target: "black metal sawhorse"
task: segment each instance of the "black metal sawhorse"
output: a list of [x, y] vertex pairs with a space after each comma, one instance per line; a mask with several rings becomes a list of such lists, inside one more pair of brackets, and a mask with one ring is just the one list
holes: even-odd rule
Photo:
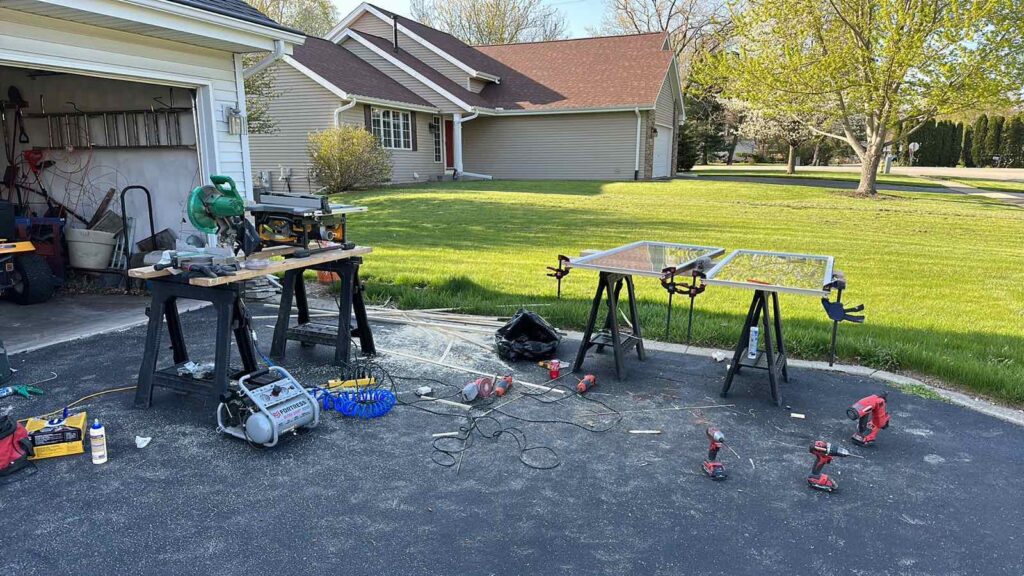
[[[235, 283], [212, 287], [193, 286], [184, 278], [149, 279], [151, 303], [147, 310], [149, 320], [144, 352], [135, 399], [135, 406], [143, 408], [151, 407], [154, 388], [158, 386], [170, 388], [188, 394], [200, 394], [218, 398], [228, 390], [229, 379], [256, 371], [258, 367], [249, 319], [241, 297], [241, 286]], [[217, 322], [213, 377], [202, 379], [178, 375], [178, 368], [189, 361], [176, 302], [180, 298], [212, 302]], [[173, 365], [157, 370], [162, 327], [165, 320], [173, 354]], [[232, 333], [243, 365], [242, 370], [229, 375]]]
[[[769, 377], [771, 399], [780, 407], [784, 404], [778, 381], [788, 382], [787, 358], [783, 335], [778, 293], [756, 289], [730, 367], [721, 391], [721, 397], [727, 397], [734, 377], [744, 367], [767, 370]], [[751, 359], [748, 355], [748, 351], [751, 328], [760, 324], [763, 335], [764, 350], [755, 350], [755, 358]], [[772, 304], [769, 309], [769, 298]]]
[[[625, 352], [635, 347], [640, 361], [646, 358], [636, 303], [636, 297], [632, 276], [602, 271], [599, 276], [599, 282], [582, 340], [573, 367], [573, 372], [579, 371], [590, 348], [596, 346], [599, 353], [607, 345], [613, 349], [617, 377], [621, 380], [624, 371], [623, 358]], [[626, 286], [629, 302], [629, 314], [628, 323], [631, 329], [630, 334], [624, 334], [619, 331], [618, 305], [622, 285]], [[595, 332], [595, 326], [603, 298], [607, 300], [607, 313], [603, 329]]]
[[[372, 332], [368, 322], [363, 295], [363, 288], [359, 280], [358, 270], [363, 259], [356, 257], [329, 262], [287, 271], [282, 284], [282, 294], [270, 354], [274, 360], [285, 359], [288, 340], [297, 340], [306, 345], [333, 345], [335, 349], [334, 364], [338, 366], [349, 364], [351, 351], [351, 337], [359, 337], [361, 353], [365, 356], [372, 356], [376, 354]], [[337, 326], [311, 322], [303, 272], [308, 269], [338, 273], [341, 286]], [[293, 299], [298, 311], [298, 324], [290, 327], [290, 316], [293, 305]], [[352, 330], [351, 319], [354, 312], [357, 326]]]

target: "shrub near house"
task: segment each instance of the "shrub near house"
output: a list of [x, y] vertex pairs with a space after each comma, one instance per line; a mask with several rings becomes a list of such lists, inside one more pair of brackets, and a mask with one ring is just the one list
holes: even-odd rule
[[377, 138], [362, 128], [353, 126], [340, 126], [313, 133], [309, 136], [308, 149], [311, 161], [310, 174], [312, 179], [324, 188], [326, 194], [335, 194], [362, 187], [366, 187], [383, 183], [391, 179], [390, 154], [382, 148]]

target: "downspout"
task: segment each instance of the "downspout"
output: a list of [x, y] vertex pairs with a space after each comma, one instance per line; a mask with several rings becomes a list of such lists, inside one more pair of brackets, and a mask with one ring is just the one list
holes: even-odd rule
[[459, 137], [458, 141], [459, 145], [459, 152], [457, 155], [459, 166], [456, 167], [456, 171], [461, 175], [486, 180], [492, 180], [493, 176], [461, 170], [462, 148], [462, 136], [461, 125], [465, 123], [473, 120], [479, 117], [479, 111], [469, 116], [456, 120], [459, 127]]
[[642, 127], [641, 116], [638, 106], [634, 110], [637, 119], [636, 128], [635, 159], [634, 176], [635, 181], [639, 180], [640, 168], [640, 157], [641, 139]]
[[341, 124], [340, 119], [342, 113], [354, 107], [357, 103], [356, 98], [351, 98], [349, 103], [341, 106], [334, 110], [334, 126], [338, 128]]
[[248, 79], [253, 75], [267, 68], [285, 55], [285, 42], [279, 39], [274, 41], [274, 48], [272, 52], [251, 67], [244, 69], [242, 73], [243, 79]]

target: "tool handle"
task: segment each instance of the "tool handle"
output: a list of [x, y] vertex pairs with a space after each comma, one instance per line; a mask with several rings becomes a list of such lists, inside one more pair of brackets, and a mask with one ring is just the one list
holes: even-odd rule
[[708, 451], [708, 461], [715, 461], [719, 452], [720, 448], [716, 443], [712, 443]]
[[814, 466], [812, 468], [812, 473], [816, 475], [820, 474], [825, 465], [831, 462], [832, 458], [829, 456], [819, 455], [815, 455], [816, 459]]

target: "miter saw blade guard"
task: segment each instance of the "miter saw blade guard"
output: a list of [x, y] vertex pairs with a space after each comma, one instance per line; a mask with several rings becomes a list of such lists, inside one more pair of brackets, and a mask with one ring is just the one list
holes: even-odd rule
[[195, 188], [191, 193], [187, 205], [187, 212], [189, 220], [196, 229], [207, 234], [216, 234], [219, 242], [235, 251], [240, 250], [247, 256], [260, 248], [259, 237], [253, 224], [245, 218], [245, 200], [239, 192], [232, 178], [228, 176], [210, 175], [212, 184]]

